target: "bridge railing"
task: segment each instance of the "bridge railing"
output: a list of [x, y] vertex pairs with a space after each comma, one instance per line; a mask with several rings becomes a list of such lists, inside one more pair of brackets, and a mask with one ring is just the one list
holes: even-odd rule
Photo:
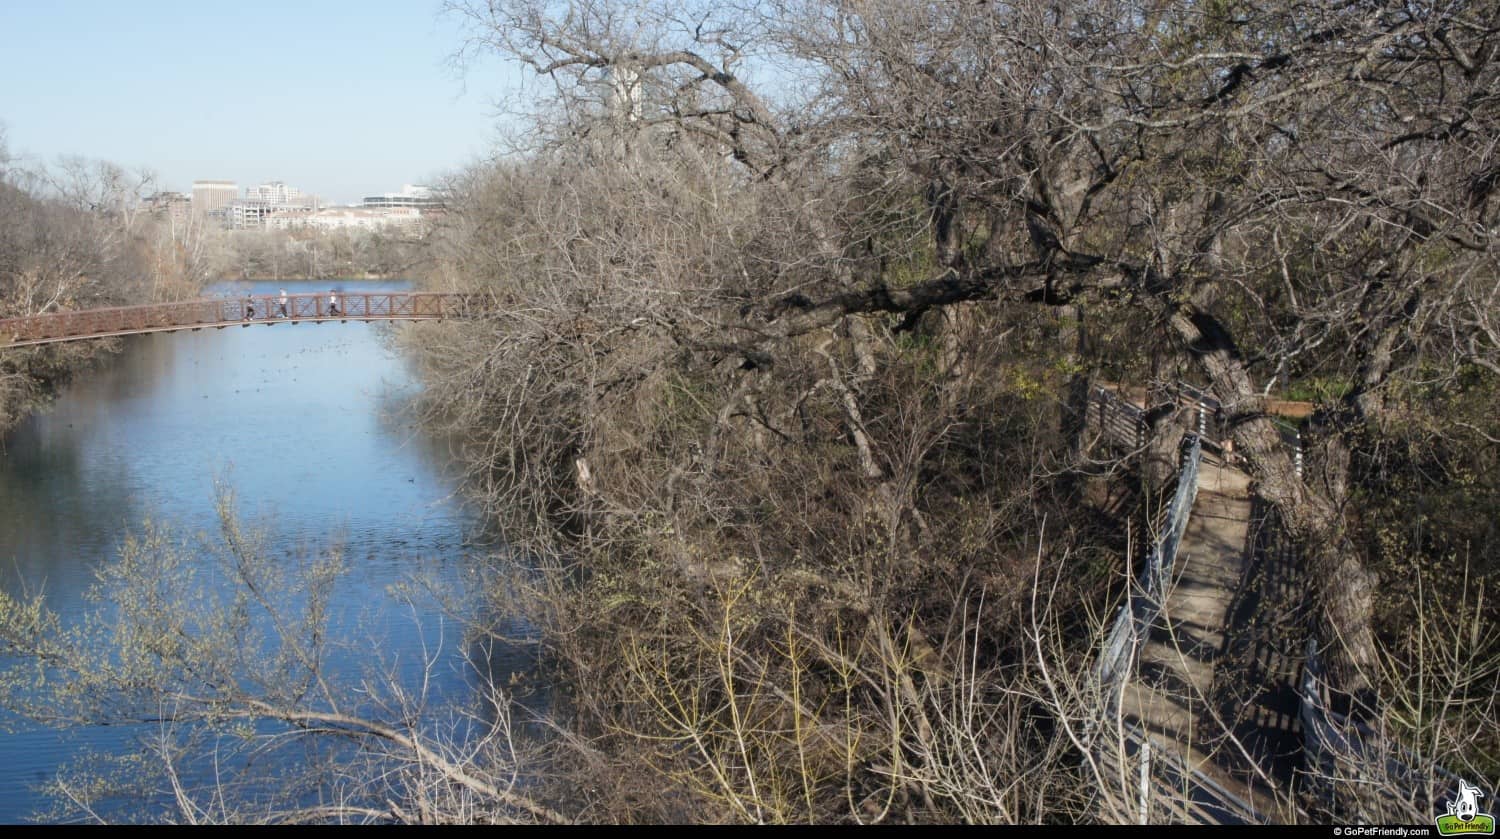
[[[1123, 748], [1123, 756], [1136, 758], [1141, 772], [1138, 809], [1140, 823], [1147, 824], [1161, 810], [1189, 821], [1218, 824], [1257, 824], [1265, 821], [1265, 816], [1243, 797], [1231, 791], [1210, 776], [1189, 764], [1171, 750], [1153, 746], [1153, 738], [1135, 722], [1121, 721], [1120, 744]], [[1153, 784], [1170, 790], [1178, 800], [1165, 807], [1152, 794]]]
[[[1151, 402], [1153, 394], [1159, 404], [1169, 403], [1189, 412], [1187, 423], [1190, 433], [1195, 433], [1211, 451], [1219, 451], [1230, 436], [1231, 429], [1222, 404], [1206, 390], [1179, 380], [1164, 389], [1158, 388], [1148, 392], [1147, 402]], [[1095, 423], [1109, 442], [1124, 449], [1137, 450], [1144, 446], [1150, 432], [1146, 409], [1128, 401], [1111, 388], [1095, 385], [1090, 392], [1089, 419]], [[1292, 455], [1299, 476], [1302, 472], [1303, 454], [1301, 434], [1298, 426], [1280, 418], [1275, 418], [1275, 424], [1282, 441]]]
[[[1355, 774], [1363, 786], [1374, 783], [1378, 774], [1391, 792], [1403, 794], [1431, 788], [1434, 805], [1458, 795], [1459, 778], [1443, 767], [1429, 762], [1426, 767], [1412, 754], [1357, 719], [1330, 709], [1328, 680], [1318, 649], [1317, 638], [1308, 638], [1302, 673], [1298, 686], [1300, 722], [1307, 768], [1328, 779]], [[1196, 413], [1198, 432], [1214, 439], [1226, 439], [1230, 432], [1221, 403], [1202, 389], [1178, 381], [1175, 400]], [[1276, 425], [1282, 441], [1290, 453], [1298, 476], [1303, 474], [1304, 453], [1300, 427], [1277, 418]]]
[[477, 295], [421, 292], [339, 292], [282, 296], [278, 294], [227, 297], [135, 306], [111, 307], [73, 312], [58, 312], [0, 320], [0, 347], [16, 346], [128, 334], [259, 322], [270, 323], [301, 320], [409, 320], [465, 317], [479, 310], [481, 301]]
[[[1136, 665], [1141, 646], [1160, 616], [1172, 583], [1179, 548], [1196, 500], [1203, 448], [1202, 437], [1190, 433], [1186, 439], [1177, 485], [1158, 538], [1143, 563], [1138, 577], [1127, 588], [1127, 595], [1101, 651], [1096, 671], [1105, 701], [1107, 717], [1114, 717], [1120, 702], [1123, 687]], [[1138, 725], [1127, 723], [1121, 734], [1141, 764], [1141, 804], [1142, 822], [1147, 816], [1150, 784], [1164, 782], [1175, 789], [1191, 786], [1197, 790], [1184, 807], [1216, 822], [1257, 823], [1264, 819], [1248, 801], [1222, 787], [1212, 778], [1169, 752], [1151, 751], [1150, 740]]]
[[[1323, 778], [1345, 778], [1366, 787], [1381, 782], [1395, 795], [1409, 795], [1419, 790], [1430, 790], [1433, 808], [1454, 799], [1459, 793], [1459, 777], [1442, 766], [1418, 758], [1356, 718], [1331, 709], [1328, 682], [1315, 638], [1309, 638], [1298, 689], [1299, 711], [1307, 767]], [[1133, 581], [1099, 658], [1098, 674], [1110, 713], [1118, 709], [1121, 687], [1134, 668], [1141, 644], [1159, 615], [1170, 584], [1177, 551], [1195, 496], [1203, 441], [1227, 439], [1230, 431], [1221, 403], [1199, 387], [1178, 382], [1167, 398], [1193, 412], [1190, 454], [1185, 459], [1160, 538], [1151, 551], [1137, 581]], [[1138, 446], [1144, 431], [1144, 414], [1107, 389], [1095, 388], [1094, 398], [1099, 406], [1099, 424], [1114, 443]], [[1195, 783], [1211, 790], [1218, 799], [1234, 806], [1236, 819], [1255, 816], [1249, 804], [1218, 787], [1207, 776], [1182, 766]], [[1278, 420], [1278, 430], [1292, 457], [1299, 477], [1302, 473], [1303, 452], [1299, 428]], [[1144, 745], [1144, 734], [1132, 727], [1126, 738]]]
[[1207, 391], [1179, 380], [1175, 385], [1174, 401], [1192, 411], [1193, 426], [1199, 436], [1212, 441], [1223, 440], [1227, 430], [1224, 423], [1221, 403]]
[[1188, 437], [1176, 488], [1159, 538], [1148, 553], [1137, 580], [1127, 589], [1127, 597], [1107, 638], [1098, 663], [1098, 676], [1113, 702], [1127, 674], [1133, 670], [1141, 643], [1158, 617], [1170, 586], [1178, 551], [1196, 497], [1202, 454], [1202, 440], [1195, 434]]
[[[1223, 404], [1206, 390], [1178, 380], [1170, 389], [1171, 399], [1191, 412], [1191, 421], [1198, 434], [1207, 441], [1215, 441], [1215, 447], [1229, 439], [1232, 431]], [[1302, 472], [1303, 452], [1301, 435], [1298, 426], [1280, 418], [1273, 418], [1283, 444], [1292, 455], [1299, 477]]]
[[1355, 717], [1332, 710], [1329, 699], [1329, 684], [1316, 639], [1309, 637], [1307, 643], [1299, 689], [1300, 717], [1306, 768], [1320, 778], [1354, 780], [1364, 786], [1383, 788], [1383, 792], [1410, 796], [1428, 789], [1431, 793], [1431, 804], [1434, 809], [1458, 796], [1460, 789], [1460, 777], [1432, 761], [1425, 761]]
[[1110, 389], [1095, 385], [1090, 392], [1090, 414], [1105, 438], [1114, 445], [1131, 450], [1139, 449], [1146, 443], [1147, 427], [1144, 410], [1126, 400]]

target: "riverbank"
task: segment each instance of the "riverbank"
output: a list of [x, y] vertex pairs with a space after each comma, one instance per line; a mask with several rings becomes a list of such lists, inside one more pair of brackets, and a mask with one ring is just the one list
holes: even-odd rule
[[302, 274], [293, 277], [270, 274], [266, 275], [251, 274], [222, 279], [220, 283], [284, 283], [316, 283], [346, 281], [369, 282], [398, 282], [406, 279], [411, 275], [401, 272], [385, 273], [367, 272], [362, 274], [334, 273], [326, 273], [313, 276]]
[[[121, 342], [117, 338], [46, 346], [13, 348], [0, 351], [0, 441], [13, 428], [34, 412], [44, 409], [70, 381], [98, 365], [103, 360], [118, 352]], [[0, 456], [5, 450], [0, 446]]]
[[[64, 174], [0, 167], [0, 319], [61, 310], [78, 311], [142, 300], [166, 301], [196, 294], [211, 265], [201, 256], [197, 234], [176, 230], [167, 219], [136, 212], [136, 197], [122, 193], [82, 200], [55, 189], [59, 179], [98, 177], [100, 183], [116, 183], [118, 170], [106, 163], [79, 161]], [[52, 399], [71, 378], [118, 348], [118, 341], [90, 341], [76, 344], [0, 350], [0, 434]], [[0, 163], [6, 160], [0, 147]]]

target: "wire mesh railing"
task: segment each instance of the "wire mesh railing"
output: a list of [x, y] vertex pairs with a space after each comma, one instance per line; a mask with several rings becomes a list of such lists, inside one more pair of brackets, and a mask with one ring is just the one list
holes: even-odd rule
[[1098, 673], [1110, 696], [1115, 696], [1126, 674], [1133, 670], [1140, 644], [1159, 616], [1170, 582], [1178, 551], [1197, 493], [1202, 454], [1201, 439], [1196, 435], [1189, 435], [1175, 491], [1159, 538], [1148, 553], [1137, 580], [1133, 581], [1127, 592], [1127, 597], [1111, 630], [1100, 658]]
[[1385, 794], [1408, 797], [1427, 791], [1434, 814], [1438, 814], [1442, 805], [1456, 799], [1464, 782], [1459, 776], [1433, 761], [1424, 760], [1355, 716], [1333, 710], [1330, 685], [1316, 638], [1308, 637], [1298, 691], [1300, 703], [1299, 716], [1303, 739], [1304, 771], [1311, 777], [1328, 781], [1341, 780], [1369, 789], [1383, 790]]
[[1109, 443], [1127, 450], [1135, 450], [1145, 445], [1148, 429], [1144, 409], [1134, 405], [1111, 390], [1097, 385], [1091, 389], [1089, 410], [1091, 419]]
[[[1210, 442], [1227, 453], [1233, 423], [1221, 403], [1204, 389], [1180, 382], [1166, 392], [1166, 401], [1190, 411], [1188, 441], [1176, 489], [1159, 537], [1127, 591], [1127, 598], [1111, 627], [1098, 660], [1097, 672], [1109, 716], [1119, 712], [1124, 687], [1136, 668], [1141, 647], [1159, 618], [1170, 587], [1178, 551], [1195, 499], [1203, 445]], [[1460, 795], [1462, 782], [1456, 774], [1430, 760], [1423, 760], [1355, 716], [1333, 710], [1331, 686], [1323, 665], [1317, 639], [1310, 636], [1296, 687], [1305, 771], [1317, 777], [1346, 780], [1366, 788], [1380, 782], [1394, 791], [1429, 790], [1434, 808]], [[1149, 432], [1146, 411], [1130, 404], [1113, 390], [1096, 386], [1091, 396], [1099, 427], [1108, 442], [1134, 450], [1142, 447]], [[1256, 820], [1255, 809], [1205, 775], [1178, 763], [1178, 773], [1223, 805], [1231, 819]], [[1303, 444], [1300, 426], [1277, 418], [1276, 428], [1300, 478], [1303, 472]], [[1145, 755], [1152, 753], [1143, 732], [1129, 725], [1125, 735], [1141, 755], [1143, 797], [1147, 773]], [[1287, 551], [1294, 550], [1291, 540], [1281, 533]], [[1173, 756], [1157, 753], [1153, 760], [1171, 760]]]
[[[1106, 705], [1105, 716], [1116, 717], [1124, 687], [1137, 665], [1140, 650], [1160, 616], [1171, 587], [1179, 549], [1196, 501], [1202, 460], [1202, 438], [1196, 434], [1187, 435], [1176, 487], [1158, 538], [1132, 582], [1099, 657], [1097, 673]], [[1220, 823], [1254, 823], [1263, 819], [1250, 802], [1226, 789], [1212, 777], [1188, 765], [1176, 755], [1158, 750], [1152, 763], [1150, 740], [1138, 725], [1126, 723], [1122, 734], [1141, 764], [1142, 821], [1146, 818], [1149, 787], [1160, 784], [1183, 793], [1184, 818]]]

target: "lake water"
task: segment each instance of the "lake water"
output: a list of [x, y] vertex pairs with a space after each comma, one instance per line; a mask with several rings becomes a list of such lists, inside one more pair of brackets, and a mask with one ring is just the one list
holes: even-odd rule
[[[445, 446], [419, 432], [402, 410], [420, 385], [387, 343], [388, 324], [300, 323], [227, 328], [132, 337], [119, 357], [78, 379], [49, 410], [26, 421], [5, 438], [0, 460], [0, 582], [9, 592], [41, 591], [66, 620], [76, 620], [89, 605], [83, 596], [99, 564], [116, 561], [121, 539], [150, 519], [185, 534], [216, 531], [215, 484], [231, 486], [245, 523], [265, 530], [273, 552], [303, 556], [338, 545], [350, 570], [336, 590], [334, 632], [352, 646], [336, 666], [350, 669], [380, 662], [437, 699], [474, 702], [473, 641], [433, 602], [407, 607], [392, 591], [420, 575], [461, 594], [492, 562], [495, 550], [475, 543], [477, 517], [460, 502]], [[11, 719], [9, 732], [0, 732], [0, 823], [24, 823], [45, 804], [34, 788], [87, 750], [120, 751], [138, 731], [118, 726], [55, 731]], [[217, 292], [273, 293], [283, 285], [294, 294], [326, 291], [329, 284], [238, 284]], [[488, 656], [500, 672], [526, 670], [525, 655], [505, 651]], [[347, 283], [344, 291], [401, 291], [403, 283]]]

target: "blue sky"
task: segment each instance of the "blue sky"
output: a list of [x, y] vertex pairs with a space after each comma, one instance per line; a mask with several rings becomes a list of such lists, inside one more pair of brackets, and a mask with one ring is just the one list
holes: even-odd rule
[[187, 191], [193, 179], [229, 179], [245, 186], [278, 179], [338, 203], [428, 180], [488, 154], [498, 124], [493, 101], [515, 84], [517, 72], [492, 59], [461, 76], [446, 63], [463, 39], [457, 20], [440, 15], [441, 0], [253, 0], [243, 3], [137, 0], [0, 0], [0, 114], [11, 154], [50, 164], [60, 155], [77, 155], [155, 171], [163, 188]]

